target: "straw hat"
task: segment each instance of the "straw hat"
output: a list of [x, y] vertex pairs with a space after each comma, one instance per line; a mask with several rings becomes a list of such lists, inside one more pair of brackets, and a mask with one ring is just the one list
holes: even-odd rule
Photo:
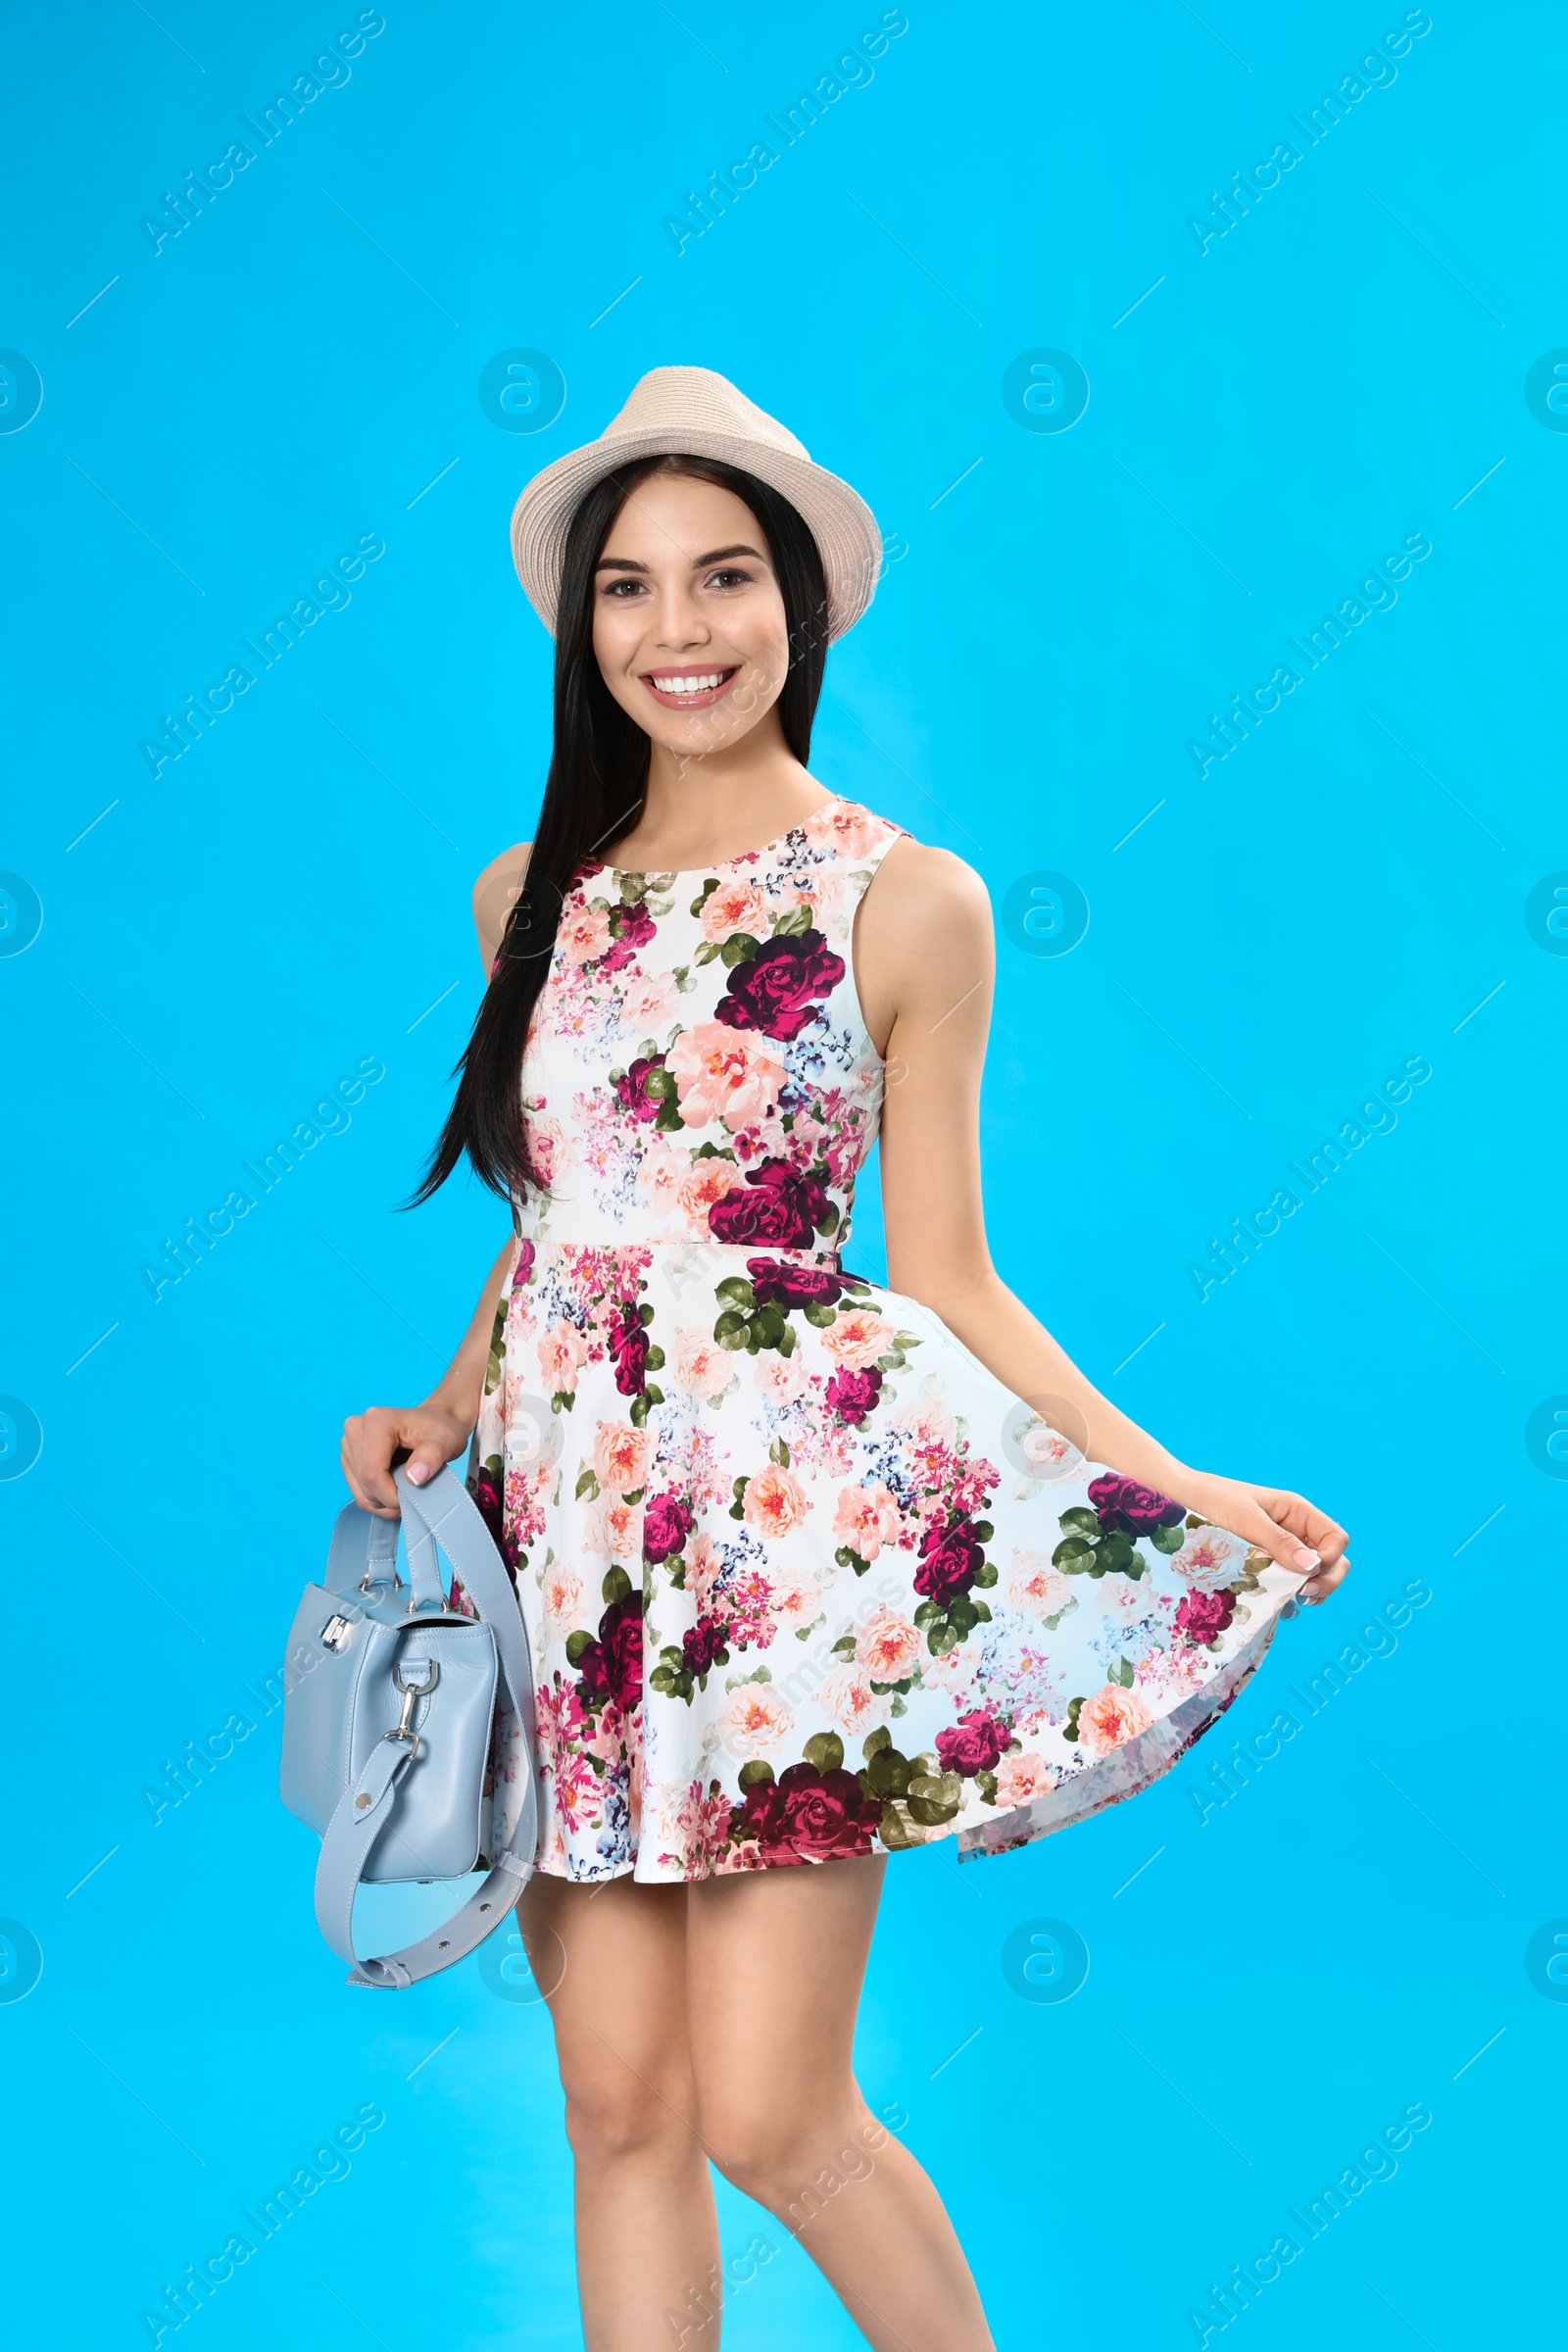
[[585, 492], [602, 476], [627, 463], [654, 455], [682, 453], [713, 458], [754, 474], [785, 496], [806, 519], [820, 552], [828, 588], [830, 639], [845, 634], [870, 603], [882, 561], [881, 533], [867, 506], [850, 486], [813, 461], [798, 439], [715, 371], [694, 367], [663, 367], [646, 372], [603, 434], [546, 466], [528, 482], [517, 501], [512, 518], [512, 548], [520, 582], [548, 630], [554, 634], [565, 540], [570, 519]]

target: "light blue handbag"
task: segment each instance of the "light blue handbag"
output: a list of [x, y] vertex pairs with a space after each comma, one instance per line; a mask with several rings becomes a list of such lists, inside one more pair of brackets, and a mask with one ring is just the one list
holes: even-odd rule
[[[511, 1581], [487, 1528], [462, 1482], [446, 1468], [418, 1488], [396, 1471], [410, 1583], [397, 1577], [398, 1523], [348, 1505], [335, 1522], [324, 1582], [307, 1587], [294, 1621], [286, 1659], [280, 1786], [283, 1802], [323, 1839], [315, 1882], [317, 1921], [333, 1952], [352, 1963], [349, 1984], [403, 1988], [460, 1960], [508, 1917], [533, 1871], [537, 1837], [533, 1696], [527, 1639]], [[442, 1928], [397, 1952], [361, 1959], [353, 1944], [353, 1906], [361, 1882], [429, 1882], [463, 1878], [483, 1866], [488, 1878]], [[498, 1694], [520, 1723], [526, 1784], [517, 1824], [504, 1850], [489, 1854], [491, 1800], [484, 1792]], [[437, 1552], [444, 1553], [479, 1612], [477, 1620], [451, 1609]]]

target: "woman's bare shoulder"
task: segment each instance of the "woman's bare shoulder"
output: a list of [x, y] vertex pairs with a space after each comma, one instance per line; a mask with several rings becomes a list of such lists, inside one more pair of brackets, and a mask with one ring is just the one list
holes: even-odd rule
[[938, 1001], [944, 1010], [975, 981], [989, 979], [994, 959], [991, 906], [982, 877], [954, 854], [903, 836], [890, 846], [866, 889], [857, 915], [855, 938], [856, 977], [868, 1029], [880, 1053], [884, 1052], [896, 1018]]
[[986, 886], [977, 872], [955, 854], [920, 842], [904, 833], [887, 850], [872, 883], [886, 905], [897, 900], [903, 910], [971, 924], [978, 920], [990, 927], [990, 904]]
[[520, 892], [531, 853], [532, 842], [525, 842], [507, 849], [484, 868], [473, 885], [472, 902], [474, 921], [484, 967], [488, 975], [514, 904]]
[[987, 887], [977, 872], [950, 851], [922, 844], [906, 834], [890, 846], [865, 892], [858, 925], [859, 942], [876, 941], [885, 953], [917, 965], [934, 955], [966, 954], [992, 938], [992, 916]]

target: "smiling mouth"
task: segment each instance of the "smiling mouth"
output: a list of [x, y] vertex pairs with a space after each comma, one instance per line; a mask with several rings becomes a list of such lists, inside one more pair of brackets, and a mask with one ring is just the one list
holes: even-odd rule
[[671, 669], [641, 673], [641, 681], [661, 706], [670, 710], [708, 708], [719, 701], [740, 670], [738, 665], [712, 665], [703, 668]]

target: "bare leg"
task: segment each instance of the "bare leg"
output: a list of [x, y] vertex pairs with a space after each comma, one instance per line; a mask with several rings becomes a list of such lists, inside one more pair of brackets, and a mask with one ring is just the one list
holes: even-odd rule
[[[665, 2311], [701, 2322], [706, 2293], [719, 2261], [718, 2235], [708, 2161], [694, 2128], [697, 2109], [687, 2034], [686, 1887], [638, 1886], [625, 1877], [590, 1889], [542, 1873], [532, 1879], [517, 1908], [530, 1966], [551, 2006], [575, 2174], [575, 2223], [580, 2296], [586, 2352], [649, 2352], [676, 2341]], [[716, 2342], [717, 2327], [699, 2337], [705, 2351]]]
[[[993, 2342], [967, 2264], [937, 2191], [912, 2157], [871, 2115], [853, 2077], [852, 2054], [856, 2016], [886, 1859], [862, 1858], [724, 1877], [689, 1886], [686, 1943], [690, 2049], [703, 2140], [724, 2176], [772, 2212], [816, 2262], [876, 2352], [993, 2352]], [[711, 2336], [695, 2339], [711, 2352]]]

